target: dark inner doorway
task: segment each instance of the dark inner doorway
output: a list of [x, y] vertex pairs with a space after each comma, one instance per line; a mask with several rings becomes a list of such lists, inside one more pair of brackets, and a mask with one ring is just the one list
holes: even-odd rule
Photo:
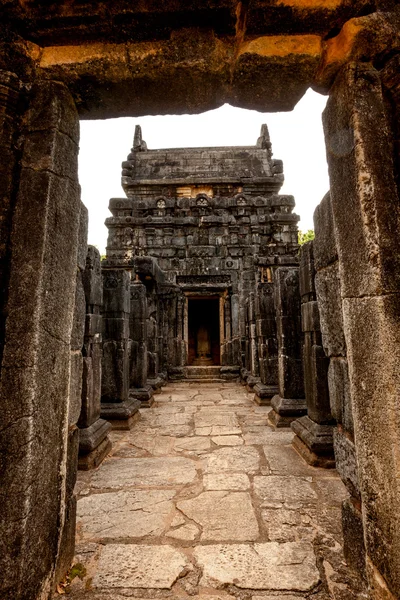
[[189, 298], [188, 305], [188, 335], [189, 339], [188, 358], [188, 364], [197, 366], [220, 365], [220, 338], [219, 315], [219, 297], [205, 297], [203, 298]]

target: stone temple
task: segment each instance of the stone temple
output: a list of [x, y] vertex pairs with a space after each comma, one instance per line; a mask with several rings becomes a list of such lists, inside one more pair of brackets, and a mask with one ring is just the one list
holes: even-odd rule
[[[283, 182], [283, 162], [273, 158], [267, 125], [263, 125], [257, 143], [250, 147], [198, 148], [149, 150], [142, 136], [140, 126], [136, 126], [133, 147], [122, 167], [122, 185], [127, 198], [112, 198], [109, 207], [113, 216], [106, 221], [109, 233], [106, 259], [101, 263], [106, 281], [116, 269], [123, 269], [131, 275], [131, 336], [133, 347], [131, 354], [130, 397], [151, 400], [152, 393], [168, 378], [177, 379], [210, 373], [227, 379], [238, 377], [241, 370], [251, 388], [255, 386], [260, 398], [269, 398], [278, 393], [278, 345], [274, 303], [273, 299], [287, 274], [296, 278], [298, 269], [297, 215], [293, 213], [294, 197], [278, 194]], [[148, 314], [146, 323], [137, 316]]]
[[[400, 153], [400, 8], [398, 0], [166, 0], [162, 2], [3, 0], [0, 9], [0, 600], [49, 600], [66, 579], [74, 557], [87, 565], [86, 581], [72, 591], [72, 599], [101, 600], [112, 597], [188, 598], [218, 597], [222, 600], [294, 597], [319, 600], [400, 599]], [[87, 243], [88, 213], [80, 198], [78, 164], [80, 119], [195, 113], [230, 105], [266, 112], [291, 111], [310, 87], [328, 97], [323, 123], [331, 189], [314, 212], [315, 240], [297, 252], [292, 198], [278, 195], [283, 167], [272, 159], [266, 128], [254, 148], [174, 150], [146, 150], [139, 130], [123, 170], [124, 199], [111, 201], [110, 236], [106, 262]]]

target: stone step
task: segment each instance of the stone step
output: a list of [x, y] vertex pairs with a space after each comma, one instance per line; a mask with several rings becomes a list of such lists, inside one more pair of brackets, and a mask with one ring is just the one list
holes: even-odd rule
[[186, 379], [199, 379], [203, 380], [204, 379], [209, 380], [210, 378], [214, 379], [219, 378], [220, 374], [220, 366], [216, 365], [211, 366], [190, 366], [186, 367]]

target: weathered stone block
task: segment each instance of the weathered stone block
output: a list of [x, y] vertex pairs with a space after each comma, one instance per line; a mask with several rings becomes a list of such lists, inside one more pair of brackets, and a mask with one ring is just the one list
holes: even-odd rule
[[343, 482], [346, 486], [351, 496], [359, 498], [360, 496], [360, 488], [358, 476], [358, 467], [357, 462], [356, 449], [353, 441], [344, 433], [342, 429], [336, 428], [334, 429], [333, 438], [334, 448], [337, 470]]
[[87, 248], [86, 262], [83, 274], [83, 282], [85, 293], [87, 307], [100, 306], [103, 304], [103, 282], [101, 272], [99, 251], [93, 246], [89, 245]]
[[397, 560], [400, 555], [400, 501], [398, 473], [400, 469], [398, 454], [392, 450], [400, 446], [400, 421], [392, 416], [398, 414], [398, 401], [400, 352], [399, 297], [395, 293], [383, 296], [345, 299], [344, 304], [344, 321], [347, 335], [350, 384], [353, 409], [355, 434], [365, 529], [365, 535], [367, 552], [378, 571], [383, 573], [392, 589], [400, 589], [400, 571]]
[[103, 330], [102, 334], [105, 340], [114, 340], [118, 341], [127, 340], [129, 337], [129, 320], [126, 318], [114, 318], [104, 317], [103, 320]]
[[69, 394], [69, 424], [72, 425], [77, 423], [79, 419], [81, 409], [82, 397], [82, 384], [83, 362], [82, 352], [78, 351], [74, 351], [70, 353], [70, 371]]
[[88, 233], [88, 209], [81, 201], [80, 206], [80, 217], [79, 222], [78, 243], [77, 264], [79, 269], [83, 272], [86, 266], [86, 260], [88, 249], [87, 241]]
[[103, 327], [103, 322], [102, 315], [90, 313], [85, 315], [85, 330], [84, 334], [86, 338], [94, 338], [94, 342], [98, 343], [101, 339]]
[[366, 557], [363, 530], [363, 524], [362, 515], [354, 500], [348, 499], [343, 502], [342, 506], [342, 510], [343, 548], [344, 554], [347, 564], [359, 574], [364, 579], [366, 579], [366, 570], [365, 561]]
[[341, 266], [341, 285], [343, 297], [367, 296], [398, 291], [400, 285], [400, 240], [394, 233], [400, 229], [400, 208], [393, 161], [393, 139], [391, 129], [392, 125], [386, 115], [385, 105], [379, 73], [368, 63], [352, 63], [345, 67], [335, 81], [323, 118], [331, 185], [331, 197], [338, 253]]
[[[300, 296], [309, 296], [315, 293], [315, 289], [314, 278], [315, 274], [313, 248], [313, 241], [310, 241], [301, 246], [300, 251], [299, 281]], [[311, 296], [307, 299], [312, 299]]]
[[303, 332], [320, 331], [320, 321], [318, 305], [318, 301], [312, 301], [301, 304], [301, 314], [302, 330]]
[[71, 350], [82, 350], [84, 338], [85, 320], [86, 306], [84, 290], [82, 280], [82, 273], [78, 269], [76, 279], [75, 303], [71, 337]]
[[103, 345], [102, 376], [102, 402], [122, 402], [128, 399], [129, 377], [129, 361], [127, 340], [122, 341], [106, 340]]
[[344, 429], [353, 435], [354, 431], [350, 385], [348, 373], [348, 364], [345, 358], [338, 357], [330, 359], [328, 374], [328, 380], [330, 404], [332, 415], [338, 423], [343, 424]]
[[346, 347], [343, 329], [343, 316], [342, 312], [341, 285], [338, 262], [336, 262], [322, 270], [317, 272], [315, 280], [320, 319], [323, 346], [327, 356], [345, 356], [346, 352]]
[[314, 260], [315, 269], [319, 270], [334, 262], [338, 259], [332, 209], [330, 196], [330, 192], [328, 192], [314, 211], [314, 224], [315, 238], [313, 242]]
[[130, 310], [130, 276], [128, 272], [124, 270], [105, 270], [102, 272], [103, 280], [103, 314], [109, 316], [122, 316], [121, 313], [129, 314]]

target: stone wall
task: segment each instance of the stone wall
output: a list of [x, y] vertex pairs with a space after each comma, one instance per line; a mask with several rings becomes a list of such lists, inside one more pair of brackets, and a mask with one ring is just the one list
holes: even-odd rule
[[[63, 539], [70, 538], [74, 528], [74, 502], [72, 491], [76, 471], [78, 400], [73, 378], [81, 333], [80, 326], [73, 330], [77, 268], [82, 267], [81, 255], [84, 239], [84, 210], [80, 228], [81, 207], [77, 174], [79, 124], [75, 106], [67, 89], [60, 83], [45, 82], [33, 86], [28, 98], [28, 108], [23, 117], [21, 136], [22, 152], [17, 192], [10, 239], [11, 255], [0, 394], [2, 407], [1, 476], [2, 529], [1, 534], [1, 570], [7, 577], [1, 577], [0, 598], [30, 599], [49, 595], [54, 579], [56, 563], [61, 570], [70, 562], [71, 544], [62, 544]], [[78, 308], [75, 323], [82, 322]]]
[[[381, 74], [370, 64], [352, 63], [345, 67], [335, 80], [324, 116], [324, 122], [331, 187], [331, 202], [338, 261], [333, 260], [333, 242], [317, 267], [317, 293], [330, 299], [323, 305], [320, 301], [321, 327], [324, 334], [324, 321], [331, 320], [333, 328], [329, 328], [323, 345], [333, 358], [329, 374], [332, 409], [342, 426], [334, 436], [339, 469], [355, 496], [360, 493], [368, 579], [372, 596], [376, 598], [396, 596], [400, 587], [400, 492], [398, 475], [400, 466], [395, 448], [400, 444], [400, 431], [398, 419], [399, 362], [400, 334], [399, 324], [400, 250], [399, 246], [400, 206], [398, 191], [398, 160], [397, 129], [392, 126], [397, 113], [396, 78], [392, 79], [390, 89], [383, 86], [390, 62]], [[359, 532], [359, 504], [353, 502], [344, 509], [345, 532], [350, 538], [351, 526]], [[353, 427], [358, 469], [358, 479], [356, 473], [352, 433]], [[348, 544], [349, 554], [353, 551], [354, 543], [352, 538]], [[346, 356], [349, 379], [347, 384]]]
[[[321, 333], [321, 327], [318, 303], [316, 297], [314, 245], [317, 245], [317, 263], [320, 267], [319, 254], [323, 245], [327, 242], [327, 233], [328, 223], [323, 217], [315, 227], [317, 231], [317, 242], [309, 241], [300, 248], [300, 285], [303, 343], [302, 353], [303, 357], [304, 383], [307, 408], [307, 414], [292, 423], [291, 427], [296, 434], [293, 444], [297, 450], [310, 465], [328, 468], [334, 466], [332, 431], [333, 418], [331, 412], [328, 385], [328, 373], [329, 359], [324, 351]], [[325, 311], [327, 305], [322, 303], [327, 300], [322, 292], [319, 299]], [[325, 328], [325, 340], [327, 334]]]

